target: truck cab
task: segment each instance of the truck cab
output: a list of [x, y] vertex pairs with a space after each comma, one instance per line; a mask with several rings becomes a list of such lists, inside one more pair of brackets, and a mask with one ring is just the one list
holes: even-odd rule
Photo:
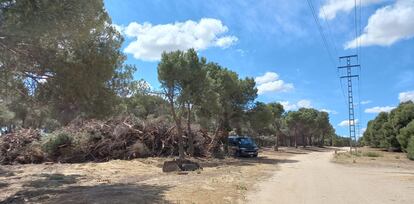
[[257, 157], [258, 155], [258, 147], [252, 138], [247, 136], [229, 136], [228, 140], [229, 146], [229, 153], [237, 157], [247, 156], [250, 157]]

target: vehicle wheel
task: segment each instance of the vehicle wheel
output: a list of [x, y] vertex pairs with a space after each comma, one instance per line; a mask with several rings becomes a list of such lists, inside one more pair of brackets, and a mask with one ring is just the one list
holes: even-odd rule
[[252, 156], [256, 158], [258, 155], [259, 154], [256, 154]]

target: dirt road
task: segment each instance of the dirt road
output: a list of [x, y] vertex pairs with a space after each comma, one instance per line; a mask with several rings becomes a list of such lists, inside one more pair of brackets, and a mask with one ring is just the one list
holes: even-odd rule
[[414, 173], [413, 171], [396, 168], [374, 167], [362, 167], [337, 164], [330, 161], [333, 154], [332, 152], [314, 152], [307, 154], [299, 154], [289, 159], [296, 162], [285, 163], [281, 164], [281, 171], [276, 171], [270, 179], [257, 185], [257, 190], [249, 193], [247, 198], [250, 203], [304, 203], [308, 204], [333, 203], [337, 204], [348, 203], [373, 203], [377, 204], [384, 203], [414, 203]]

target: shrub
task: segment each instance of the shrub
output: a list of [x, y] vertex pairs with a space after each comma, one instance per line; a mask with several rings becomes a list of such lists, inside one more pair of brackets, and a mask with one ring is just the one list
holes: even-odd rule
[[409, 143], [407, 149], [407, 157], [412, 160], [414, 160], [414, 136], [412, 136], [409, 141]]
[[365, 152], [364, 151], [363, 156], [372, 157], [380, 157], [383, 156], [379, 153], [375, 152]]
[[70, 133], [64, 132], [55, 132], [46, 136], [41, 140], [43, 140], [42, 145], [42, 150], [52, 157], [57, 157], [61, 155], [61, 149], [66, 147], [70, 147], [71, 146], [73, 141], [73, 137]]
[[407, 151], [408, 144], [410, 140], [410, 136], [412, 139], [412, 135], [414, 135], [414, 120], [412, 120], [407, 126], [401, 129], [400, 128], [400, 133], [397, 137], [398, 141], [399, 142], [401, 146], [404, 151]]

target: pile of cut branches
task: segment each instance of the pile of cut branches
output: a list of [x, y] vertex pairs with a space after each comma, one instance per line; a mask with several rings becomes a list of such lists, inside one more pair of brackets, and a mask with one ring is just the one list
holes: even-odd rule
[[[178, 154], [177, 133], [175, 126], [167, 120], [162, 118], [147, 120], [141, 120], [134, 117], [118, 117], [106, 121], [94, 120], [82, 120], [78, 119], [73, 121], [68, 125], [49, 134], [41, 135], [39, 130], [33, 130], [29, 129], [16, 132], [0, 138], [0, 160], [2, 164], [21, 163], [29, 163], [45, 161], [64, 162], [107, 161], [113, 159], [128, 159], [152, 156], [174, 156]], [[192, 131], [194, 138], [195, 156], [205, 156], [210, 155], [208, 146], [211, 144], [211, 140], [206, 131], [194, 128]], [[27, 157], [26, 153], [35, 151], [36, 150], [36, 158]], [[183, 137], [187, 140], [187, 132]]]
[[39, 142], [41, 137], [40, 131], [33, 129], [22, 129], [12, 133], [1, 136], [0, 141], [0, 164], [9, 164], [17, 162], [18, 163], [38, 163], [43, 161], [44, 156], [42, 151], [41, 151]]

